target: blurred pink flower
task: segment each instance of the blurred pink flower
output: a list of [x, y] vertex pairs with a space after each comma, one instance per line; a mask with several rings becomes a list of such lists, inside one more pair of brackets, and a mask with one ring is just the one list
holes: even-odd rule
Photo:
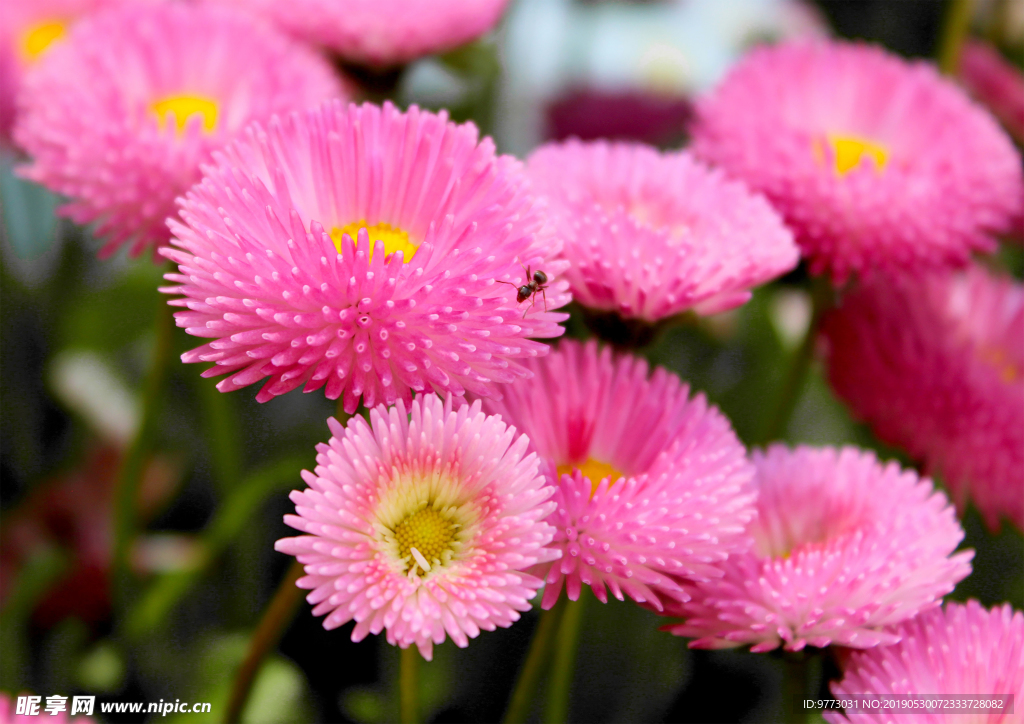
[[132, 3], [86, 18], [26, 76], [20, 101], [15, 140], [34, 158], [23, 175], [71, 198], [61, 212], [79, 223], [97, 222], [96, 234], [107, 241], [100, 256], [108, 256], [128, 242], [133, 256], [169, 238], [164, 219], [175, 212], [174, 199], [200, 178], [200, 164], [251, 120], [306, 107], [343, 92], [329, 65], [309, 50], [229, 9], [173, 3]]
[[1020, 142], [1024, 143], [1024, 77], [1020, 70], [1003, 58], [992, 45], [980, 40], [970, 39], [963, 46], [957, 75], [960, 81], [975, 99], [991, 110], [1009, 132]]
[[945, 607], [924, 613], [894, 629], [893, 633], [901, 639], [899, 643], [866, 651], [852, 651], [843, 666], [844, 679], [830, 685], [835, 698], [840, 700], [861, 697], [920, 696], [925, 698], [937, 695], [982, 697], [1011, 695], [1018, 713], [948, 712], [931, 713], [909, 710], [884, 711], [849, 707], [845, 712], [824, 711], [824, 718], [832, 724], [926, 724], [968, 722], [983, 724], [1007, 724], [1020, 721], [1020, 703], [1024, 698], [1024, 615], [1007, 604], [988, 610], [972, 599], [965, 604], [950, 602]]
[[[560, 245], [545, 230], [544, 219], [528, 191], [520, 163], [510, 156], [496, 156], [490, 139], [480, 140], [473, 124], [455, 125], [443, 114], [334, 103], [251, 130], [223, 153], [181, 204], [184, 223], [170, 222], [176, 237], [161, 253], [179, 264], [180, 272], [166, 277], [181, 284], [162, 291], [186, 296], [170, 303], [189, 309], [176, 314], [178, 324], [194, 335], [215, 340], [182, 356], [184, 362], [217, 362], [204, 376], [229, 374], [217, 387], [225, 393], [269, 377], [256, 399], [263, 402], [305, 384], [306, 393], [325, 386], [328, 399], [344, 396], [345, 411], [354, 412], [361, 398], [367, 406], [411, 399], [412, 391], [490, 394], [495, 384], [530, 375], [517, 359], [545, 354], [548, 346], [531, 338], [558, 337], [565, 314], [546, 311], [568, 303], [567, 282], [554, 280], [567, 263], [558, 260]], [[547, 297], [518, 303], [516, 287], [525, 283], [524, 264], [548, 273]]]
[[421, 56], [451, 49], [475, 39], [495, 26], [509, 0], [369, 0], [218, 0], [231, 3], [269, 19], [297, 39], [323, 46], [349, 61], [377, 66], [387, 66], [405, 63]]
[[919, 279], [871, 279], [845, 297], [840, 306], [825, 318], [821, 331], [827, 343], [829, 376], [833, 389], [849, 404], [855, 416], [867, 422], [882, 440], [904, 448], [944, 480], [961, 510], [970, 498], [994, 530], [1003, 514], [1024, 530], [1024, 487], [1020, 483], [1024, 465], [1024, 286], [1008, 277], [992, 275], [977, 265], [962, 273], [938, 273]]
[[16, 97], [24, 72], [38, 61], [56, 43], [65, 37], [70, 26], [79, 18], [104, 6], [108, 6], [123, 0], [5, 0], [0, 6], [0, 142], [9, 142], [16, 113]]
[[572, 262], [566, 275], [575, 299], [586, 307], [652, 322], [691, 309], [703, 314], [717, 313], [745, 303], [750, 297], [750, 289], [795, 267], [800, 256], [788, 229], [762, 196], [751, 194], [741, 183], [726, 180], [720, 172], [708, 169], [686, 152], [661, 153], [643, 144], [569, 141], [544, 145], [529, 158], [529, 172], [537, 193], [547, 198], [559, 235], [566, 239], [565, 256]]
[[686, 587], [691, 601], [667, 607], [665, 614], [687, 619], [664, 628], [677, 635], [693, 637], [692, 648], [720, 648], [750, 644], [753, 652], [769, 651], [782, 644], [791, 651], [836, 644], [859, 649], [895, 643], [900, 637], [882, 628], [906, 620], [936, 605], [971, 571], [972, 550], [951, 555], [964, 535], [944, 494], [934, 491], [931, 482], [892, 463], [883, 466], [871, 452], [849, 449], [772, 446], [765, 452], [753, 452], [758, 490], [757, 517], [748, 529], [755, 545], [750, 553], [731, 555], [724, 565], [725, 577]]
[[[5, 604], [19, 576], [39, 553], [47, 549], [62, 549], [70, 559], [69, 571], [42, 595], [33, 613], [34, 623], [47, 629], [71, 615], [93, 626], [104, 621], [110, 613], [109, 577], [112, 554], [114, 489], [123, 459], [121, 451], [114, 447], [91, 445], [83, 461], [74, 468], [39, 483], [12, 509], [5, 511], [0, 536], [0, 608]], [[164, 457], [155, 457], [146, 467], [140, 490], [140, 515], [146, 520], [165, 502], [180, 480], [177, 468]]]
[[829, 273], [839, 283], [849, 275], [877, 268], [908, 271], [965, 264], [973, 250], [991, 251], [996, 244], [990, 235], [1007, 230], [1024, 203], [1021, 160], [1012, 143], [994, 119], [928, 64], [903, 60], [877, 47], [847, 42], [795, 42], [753, 50], [699, 106], [693, 132], [695, 153], [766, 194], [792, 227], [813, 273]]
[[620, 600], [626, 595], [659, 611], [671, 598], [686, 599], [681, 582], [721, 576], [720, 565], [727, 555], [747, 547], [743, 529], [753, 516], [752, 469], [727, 419], [701, 395], [689, 399], [689, 388], [661, 367], [649, 375], [646, 361], [630, 356], [613, 356], [609, 349], [566, 340], [548, 357], [530, 364], [536, 379], [504, 386], [502, 399], [484, 404], [529, 436], [531, 445], [544, 461], [543, 471], [558, 488], [554, 498], [558, 506], [548, 519], [557, 531], [550, 547], [562, 551], [561, 560], [537, 571], [546, 578], [543, 608], [554, 606], [564, 585], [569, 599], [576, 600], [583, 584], [590, 585], [599, 600], [607, 601], [607, 588]]
[[527, 454], [528, 440], [496, 417], [483, 414], [479, 402], [453, 410], [451, 397], [444, 403], [433, 394], [415, 398], [408, 412], [401, 400], [390, 410], [381, 405], [370, 411], [370, 424], [357, 415], [344, 428], [333, 418], [327, 420], [333, 436], [327, 444], [319, 444], [315, 473], [301, 473], [309, 488], [291, 493], [298, 514], [285, 516], [286, 523], [308, 535], [278, 540], [276, 550], [296, 556], [308, 575], [298, 580], [298, 587], [313, 590], [307, 597], [315, 615], [328, 614], [323, 625], [329, 630], [355, 619], [354, 642], [386, 629], [388, 642], [405, 648], [414, 643], [426, 660], [432, 658], [432, 644], [441, 644], [448, 635], [461, 648], [482, 630], [510, 626], [529, 605], [542, 580], [523, 572], [532, 565], [557, 558], [559, 552], [545, 547], [555, 531], [544, 520], [554, 507], [534, 454]]

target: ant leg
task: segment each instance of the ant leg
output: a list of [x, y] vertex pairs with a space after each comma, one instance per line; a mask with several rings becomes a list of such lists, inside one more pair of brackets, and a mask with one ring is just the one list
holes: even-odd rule
[[547, 305], [545, 287], [541, 287], [540, 291], [541, 291], [543, 299], [544, 299], [545, 312], [549, 311]]
[[534, 307], [536, 298], [536, 292], [534, 292], [531, 297], [531, 304], [524, 312], [523, 318], [525, 319], [526, 314]]

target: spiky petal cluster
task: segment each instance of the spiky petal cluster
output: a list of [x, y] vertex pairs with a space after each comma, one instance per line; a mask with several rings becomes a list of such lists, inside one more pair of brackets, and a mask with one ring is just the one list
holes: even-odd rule
[[569, 141], [544, 145], [529, 158], [528, 169], [537, 193], [547, 198], [560, 235], [566, 240], [565, 254], [571, 265], [566, 275], [575, 299], [591, 309], [617, 312], [620, 316], [653, 322], [691, 308], [703, 314], [724, 311], [748, 301], [751, 288], [794, 268], [800, 256], [787, 227], [764, 199], [697, 161], [687, 152], [662, 153], [643, 144]]
[[354, 619], [353, 641], [386, 629], [388, 641], [404, 648], [415, 643], [426, 660], [447, 635], [462, 648], [481, 631], [510, 626], [524, 612], [543, 581], [522, 571], [531, 566], [554, 559], [558, 552], [545, 547], [555, 531], [544, 520], [554, 506], [549, 500], [553, 490], [539, 473], [537, 456], [527, 452], [528, 440], [496, 417], [483, 414], [479, 402], [453, 410], [451, 397], [444, 403], [434, 395], [416, 397], [407, 413], [404, 403], [371, 409], [369, 426], [361, 416], [353, 417], [344, 429], [334, 418], [327, 420], [333, 436], [327, 444], [319, 444], [315, 473], [301, 473], [309, 488], [291, 493], [297, 515], [286, 515], [285, 522], [307, 535], [278, 540], [276, 550], [296, 556], [308, 575], [298, 580], [298, 587], [313, 590], [307, 597], [315, 615], [328, 614], [323, 626], [330, 630]]
[[698, 638], [689, 645], [695, 648], [718, 648], [751, 644], [754, 652], [770, 651], [783, 643], [788, 650], [836, 644], [860, 649], [897, 642], [898, 636], [884, 629], [936, 605], [969, 572], [973, 550], [952, 554], [964, 535], [944, 494], [934, 491], [931, 482], [893, 464], [882, 465], [872, 453], [852, 448], [773, 447], [753, 453], [758, 491], [757, 517], [748, 530], [755, 544], [750, 552], [732, 556], [724, 563], [725, 576], [687, 588], [692, 600], [666, 609], [666, 614], [685, 618], [686, 622], [665, 627], [674, 634]]
[[830, 685], [836, 699], [862, 698], [883, 699], [890, 696], [951, 697], [1013, 696], [1013, 713], [989, 713], [947, 710], [932, 713], [910, 710], [883, 711], [869, 708], [848, 708], [845, 712], [825, 711], [823, 717], [832, 724], [925, 724], [965, 722], [984, 724], [1007, 724], [1020, 721], [1020, 703], [1024, 698], [1024, 615], [1007, 604], [988, 610], [972, 599], [965, 604], [949, 602], [944, 608], [930, 611], [902, 624], [892, 632], [902, 640], [895, 645], [851, 653], [843, 668], [845, 678]]
[[9, 142], [16, 112], [15, 100], [24, 73], [51, 48], [64, 37], [72, 24], [80, 17], [119, 0], [9, 0], [0, 4], [0, 141]]
[[814, 274], [828, 272], [837, 280], [871, 269], [907, 270], [965, 264], [971, 251], [995, 248], [990, 234], [1006, 230], [1024, 202], [1021, 160], [1011, 141], [991, 116], [925, 62], [908, 62], [878, 48], [855, 42], [792, 42], [753, 50], [699, 106], [694, 130], [694, 153], [767, 195], [792, 228]]
[[543, 607], [555, 605], [564, 584], [569, 598], [576, 601], [583, 584], [589, 585], [600, 600], [607, 601], [607, 588], [621, 601], [624, 594], [659, 611], [667, 600], [687, 598], [681, 582], [721, 576], [719, 566], [728, 554], [745, 548], [744, 527], [753, 515], [752, 469], [727, 419], [700, 395], [689, 399], [689, 389], [673, 375], [658, 367], [650, 376], [645, 360], [629, 356], [613, 357], [608, 347], [600, 351], [594, 342], [583, 345], [566, 340], [550, 356], [530, 364], [536, 379], [503, 387], [502, 401], [486, 401], [488, 407], [529, 435], [532, 446], [546, 462], [546, 475], [559, 486], [554, 498], [558, 507], [548, 520], [558, 530], [550, 546], [563, 552], [562, 559], [547, 567]]
[[327, 398], [344, 396], [345, 411], [354, 412], [362, 396], [366, 405], [411, 398], [411, 390], [489, 395], [495, 382], [509, 382], [530, 373], [516, 359], [544, 354], [548, 346], [530, 339], [559, 336], [565, 315], [546, 311], [542, 297], [517, 303], [516, 285], [525, 284], [523, 264], [548, 272], [547, 309], [568, 303], [567, 283], [554, 281], [566, 262], [556, 259], [561, 245], [547, 235], [543, 219], [527, 189], [519, 162], [508, 156], [496, 157], [491, 139], [480, 141], [473, 124], [455, 125], [443, 114], [336, 102], [271, 123], [268, 132], [257, 126], [225, 151], [181, 204], [184, 223], [171, 222], [176, 248], [161, 252], [179, 264], [180, 273], [166, 276], [181, 285], [163, 290], [186, 297], [170, 303], [189, 308], [175, 317], [190, 334], [215, 340], [182, 356], [184, 362], [216, 362], [204, 375], [229, 374], [217, 387], [224, 393], [269, 377], [256, 399], [262, 402], [304, 384], [307, 392], [326, 386]]
[[509, 0], [431, 0], [428, 4], [418, 0], [220, 0], [234, 3], [267, 18], [298, 39], [323, 46], [349, 61], [377, 66], [389, 66], [404, 63], [425, 55], [451, 49], [483, 35], [497, 23]]
[[130, 3], [86, 18], [74, 27], [67, 40], [48, 52], [25, 79], [15, 134], [17, 142], [34, 158], [23, 174], [72, 200], [61, 211], [79, 223], [97, 222], [96, 234], [107, 239], [100, 256], [108, 255], [130, 241], [133, 256], [169, 238], [164, 219], [175, 212], [174, 199], [200, 178], [200, 164], [250, 121], [309, 106], [343, 92], [329, 65], [316, 54], [229, 8], [163, 2]]
[[829, 377], [833, 387], [857, 416], [868, 423], [882, 440], [904, 448], [942, 478], [961, 509], [970, 498], [994, 530], [1004, 515], [1024, 530], [1024, 488], [1021, 484], [1024, 450], [1024, 285], [976, 266], [961, 273], [938, 273], [919, 279], [871, 279], [843, 299], [841, 306], [825, 318], [821, 331], [827, 341]]

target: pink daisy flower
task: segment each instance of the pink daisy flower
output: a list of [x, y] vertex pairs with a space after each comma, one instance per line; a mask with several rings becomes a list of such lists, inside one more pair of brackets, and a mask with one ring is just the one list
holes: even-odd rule
[[333, 436], [328, 443], [319, 445], [315, 473], [301, 473], [309, 488], [291, 493], [297, 514], [284, 517], [287, 524], [307, 534], [277, 541], [276, 550], [296, 556], [308, 575], [298, 580], [298, 587], [313, 590], [306, 598], [329, 630], [355, 619], [352, 641], [385, 630], [388, 642], [405, 648], [414, 643], [425, 659], [431, 659], [432, 647], [449, 637], [462, 648], [483, 630], [510, 626], [529, 605], [542, 581], [523, 570], [558, 557], [558, 552], [545, 547], [555, 530], [543, 520], [554, 508], [535, 453], [526, 454], [529, 441], [495, 416], [484, 415], [479, 402], [453, 410], [451, 397], [444, 403], [434, 395], [416, 397], [408, 413], [403, 401], [388, 410], [382, 405], [370, 411], [370, 424], [357, 415], [343, 428], [333, 417], [327, 421]]
[[971, 39], [964, 43], [957, 73], [958, 79], [977, 100], [991, 110], [1009, 132], [1020, 142], [1024, 143], [1024, 76], [1019, 69], [1004, 58], [993, 45], [984, 41]]
[[790, 224], [813, 273], [830, 273], [836, 281], [873, 268], [904, 270], [965, 264], [972, 250], [993, 250], [991, 234], [1005, 231], [1024, 203], [1021, 158], [996, 121], [927, 63], [905, 61], [875, 46], [834, 41], [788, 43], [753, 50], [699, 106], [693, 132], [695, 153], [764, 193]]
[[961, 510], [969, 497], [994, 530], [1003, 514], [1024, 530], [1024, 488], [1021, 484], [1024, 452], [1024, 285], [1007, 277], [993, 275], [977, 265], [962, 273], [939, 273], [916, 279], [871, 279], [846, 296], [839, 307], [826, 317], [821, 330], [827, 343], [829, 378], [834, 389], [883, 441], [905, 448], [911, 455], [924, 461], [928, 470], [941, 476]]
[[[269, 377], [256, 399], [262, 402], [304, 384], [306, 393], [323, 387], [331, 400], [344, 394], [345, 411], [354, 412], [361, 396], [367, 406], [410, 399], [412, 390], [490, 395], [495, 382], [509, 382], [530, 373], [517, 359], [545, 354], [548, 346], [532, 339], [559, 336], [565, 315], [548, 311], [568, 303], [567, 283], [553, 281], [567, 263], [556, 259], [561, 246], [545, 232], [544, 218], [530, 195], [518, 160], [496, 155], [490, 138], [479, 141], [476, 127], [448, 122], [446, 114], [334, 103], [272, 123], [268, 131], [256, 126], [220, 155], [216, 164], [182, 202], [182, 223], [171, 221], [176, 249], [164, 248], [161, 253], [179, 264], [180, 272], [166, 277], [181, 284], [162, 291], [183, 294], [176, 322], [191, 334], [214, 340], [182, 356], [184, 362], [216, 362], [203, 376], [229, 374], [217, 387], [226, 393]], [[527, 283], [525, 266], [548, 273], [546, 295], [517, 302], [517, 286]]]
[[992, 724], [1007, 724], [1020, 721], [1020, 705], [1024, 698], [1024, 615], [1007, 604], [988, 610], [972, 599], [965, 604], [949, 602], [943, 608], [930, 611], [904, 623], [893, 631], [901, 640], [895, 645], [851, 653], [843, 668], [845, 678], [830, 685], [836, 699], [869, 697], [912, 696], [931, 697], [937, 695], [983, 697], [1012, 695], [1016, 714], [990, 713], [926, 713], [909, 710], [886, 711], [849, 708], [845, 712], [825, 711], [823, 717], [832, 724], [927, 724], [965, 722]]
[[16, 113], [15, 100], [24, 72], [33, 66], [56, 43], [65, 37], [70, 26], [79, 18], [105, 5], [110, 5], [119, 0], [7, 0], [0, 4], [0, 140], [9, 141]]
[[724, 565], [724, 577], [686, 587], [692, 600], [669, 607], [665, 614], [686, 618], [685, 622], [664, 627], [676, 635], [695, 637], [692, 648], [719, 648], [751, 644], [754, 652], [770, 651], [782, 644], [789, 650], [837, 644], [860, 649], [895, 643], [899, 636], [883, 629], [937, 605], [969, 571], [973, 550], [952, 554], [964, 535], [944, 494], [934, 491], [931, 482], [893, 464], [882, 465], [871, 452], [847, 449], [771, 446], [766, 452], [753, 452], [758, 490], [757, 517], [748, 530], [755, 544], [749, 553], [730, 556]]
[[343, 92], [329, 65], [309, 50], [229, 9], [173, 3], [137, 3], [100, 13], [78, 23], [65, 41], [48, 53], [25, 79], [15, 139], [35, 160], [23, 171], [24, 175], [72, 199], [61, 211], [79, 223], [97, 222], [96, 234], [107, 239], [100, 256], [108, 256], [128, 242], [133, 256], [170, 237], [164, 219], [175, 212], [174, 199], [200, 178], [200, 164], [251, 120], [312, 105]]
[[751, 296], [750, 289], [795, 267], [800, 256], [789, 231], [762, 196], [751, 194], [741, 183], [726, 180], [719, 171], [710, 170], [686, 152], [660, 153], [651, 147], [629, 143], [569, 141], [542, 146], [529, 158], [529, 172], [537, 193], [548, 198], [560, 235], [566, 239], [565, 256], [572, 261], [566, 275], [575, 299], [586, 307], [651, 322], [691, 309], [703, 314], [717, 313], [745, 303]]
[[595, 342], [583, 345], [566, 339], [549, 357], [530, 364], [536, 379], [503, 387], [501, 401], [486, 401], [486, 408], [499, 413], [529, 436], [532, 447], [545, 462], [544, 473], [557, 485], [556, 508], [548, 520], [557, 531], [550, 547], [562, 552], [561, 560], [538, 570], [547, 580], [542, 606], [551, 609], [565, 584], [568, 597], [576, 601], [585, 583], [603, 603], [609, 590], [620, 600], [626, 595], [659, 611], [671, 599], [686, 600], [683, 580], [703, 580], [722, 575], [718, 567], [728, 554], [747, 547], [743, 529], [753, 516], [752, 469], [727, 419], [701, 395], [689, 398], [689, 388], [660, 367], [650, 376], [645, 360], [630, 356], [613, 356], [608, 348], [599, 351]]
[[387, 66], [401, 64], [425, 55], [452, 49], [481, 36], [497, 24], [509, 0], [432, 0], [428, 3], [411, 0], [222, 0], [231, 2], [270, 19], [281, 28], [298, 39], [322, 46], [353, 62], [377, 66]]

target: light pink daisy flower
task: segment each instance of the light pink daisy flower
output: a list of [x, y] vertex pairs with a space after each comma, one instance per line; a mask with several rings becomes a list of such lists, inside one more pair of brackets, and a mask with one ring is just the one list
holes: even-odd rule
[[841, 305], [823, 320], [822, 333], [827, 345], [829, 378], [834, 389], [883, 441], [904, 448], [944, 481], [961, 510], [969, 497], [994, 530], [1004, 514], [1024, 530], [1024, 487], [1020, 483], [1024, 465], [1024, 284], [975, 266], [962, 273], [938, 273], [918, 279], [871, 279], [843, 299]]
[[350, 61], [376, 66], [390, 66], [404, 63], [422, 56], [455, 48], [482, 35], [496, 25], [509, 0], [368, 0], [219, 0], [232, 3], [268, 18], [281, 28], [298, 39], [322, 46]]
[[624, 318], [654, 322], [692, 308], [701, 315], [721, 312], [747, 302], [752, 288], [794, 268], [800, 257], [790, 232], [763, 197], [750, 193], [741, 183], [725, 179], [720, 171], [708, 169], [686, 152], [661, 153], [643, 144], [569, 141], [544, 145], [529, 157], [529, 174], [538, 194], [546, 197], [559, 232], [566, 240], [565, 254], [572, 264], [566, 274], [574, 299], [590, 309], [615, 312]]
[[499, 413], [530, 437], [531, 446], [545, 462], [545, 474], [557, 484], [556, 509], [548, 520], [558, 530], [550, 547], [562, 551], [562, 559], [538, 571], [547, 578], [542, 607], [552, 608], [565, 584], [568, 597], [576, 601], [583, 584], [589, 585], [599, 600], [607, 601], [607, 588], [620, 600], [626, 595], [659, 611], [671, 599], [686, 600], [683, 580], [703, 580], [721, 575], [720, 566], [726, 556], [749, 545], [743, 531], [753, 514], [752, 468], [728, 420], [701, 395], [690, 398], [688, 387], [660, 367], [650, 376], [645, 360], [630, 356], [613, 356], [608, 348], [599, 351], [595, 342], [583, 345], [566, 339], [550, 356], [531, 364], [536, 379], [502, 387], [502, 401], [485, 401], [486, 408]]
[[388, 642], [405, 648], [414, 643], [425, 659], [431, 659], [432, 647], [449, 637], [462, 648], [483, 630], [510, 626], [527, 609], [542, 581], [523, 570], [558, 557], [558, 552], [546, 547], [555, 530], [543, 520], [555, 506], [549, 499], [554, 489], [545, 484], [536, 455], [527, 451], [529, 441], [495, 416], [484, 415], [478, 402], [453, 410], [451, 397], [444, 403], [434, 395], [416, 397], [408, 411], [401, 401], [388, 410], [382, 405], [370, 411], [370, 424], [357, 415], [343, 428], [333, 417], [327, 421], [333, 436], [327, 444], [319, 444], [315, 473], [301, 473], [309, 488], [290, 494], [298, 515], [286, 515], [285, 522], [307, 535], [278, 540], [275, 549], [297, 557], [307, 573], [296, 584], [312, 591], [306, 598], [329, 630], [355, 619], [352, 641], [385, 630]]
[[913, 472], [901, 470], [894, 462], [883, 466], [871, 452], [853, 449], [772, 446], [765, 452], [753, 452], [758, 492], [757, 517], [748, 530], [755, 544], [749, 553], [730, 556], [724, 565], [725, 577], [686, 587], [692, 600], [666, 609], [668, 615], [686, 618], [685, 622], [664, 627], [673, 633], [698, 639], [689, 644], [694, 648], [721, 648], [751, 644], [754, 652], [770, 651], [782, 644], [789, 650], [837, 644], [860, 649], [895, 643], [899, 636], [883, 629], [937, 605], [971, 569], [972, 550], [952, 554], [964, 535], [945, 496]]
[[995, 244], [990, 235], [1005, 231], [1024, 203], [1021, 160], [1010, 139], [991, 116], [927, 63], [906, 61], [879, 48], [856, 42], [790, 42], [753, 50], [699, 106], [693, 131], [695, 153], [764, 193], [792, 227], [813, 273], [830, 273], [836, 281], [873, 268], [897, 270], [963, 265], [973, 250], [991, 251]]
[[56, 43], [65, 37], [70, 26], [79, 18], [101, 7], [114, 4], [120, 0], [7, 0], [0, 4], [0, 140], [9, 141], [16, 113], [15, 100], [24, 72], [33, 66]]
[[[567, 264], [557, 258], [561, 246], [549, 235], [517, 160], [496, 154], [490, 138], [479, 142], [476, 126], [451, 124], [445, 114], [334, 103], [247, 131], [243, 139], [229, 147], [182, 203], [182, 223], [171, 221], [176, 249], [164, 248], [161, 253], [179, 264], [180, 272], [166, 277], [181, 284], [162, 291], [186, 296], [170, 303], [188, 308], [176, 315], [178, 324], [194, 335], [214, 340], [182, 356], [184, 362], [216, 362], [203, 376], [229, 374], [217, 387], [225, 393], [269, 377], [256, 399], [263, 402], [302, 385], [307, 393], [325, 386], [328, 399], [344, 396], [345, 411], [354, 412], [362, 396], [366, 406], [411, 399], [411, 391], [491, 394], [495, 382], [508, 382], [531, 374], [517, 359], [545, 354], [548, 346], [530, 339], [560, 336], [566, 315], [548, 311], [568, 303], [567, 283], [554, 279]], [[546, 295], [517, 302], [517, 286], [527, 283], [524, 265], [549, 274]]]
[[902, 709], [886, 711], [867, 708], [847, 708], [845, 712], [827, 711], [822, 713], [830, 724], [935, 724], [939, 723], [1008, 724], [1021, 721], [1020, 707], [1024, 697], [1024, 615], [1007, 604], [988, 610], [972, 599], [965, 604], [949, 602], [943, 608], [930, 611], [904, 623], [894, 630], [901, 642], [891, 646], [852, 652], [843, 667], [844, 679], [830, 684], [836, 699], [866, 698], [875, 699], [898, 696], [918, 696], [926, 699], [938, 695], [980, 697], [1013, 696], [1014, 713], [947, 710], [933, 713]]
[[25, 79], [14, 136], [35, 161], [23, 171], [25, 176], [71, 198], [61, 212], [79, 223], [97, 222], [96, 234], [107, 239], [100, 256], [110, 255], [128, 242], [133, 256], [169, 238], [164, 219], [175, 212], [174, 199], [201, 177], [200, 164], [251, 120], [310, 106], [343, 92], [329, 65], [312, 52], [231, 9], [174, 3], [132, 3], [88, 17], [77, 24], [66, 40], [48, 52]]

